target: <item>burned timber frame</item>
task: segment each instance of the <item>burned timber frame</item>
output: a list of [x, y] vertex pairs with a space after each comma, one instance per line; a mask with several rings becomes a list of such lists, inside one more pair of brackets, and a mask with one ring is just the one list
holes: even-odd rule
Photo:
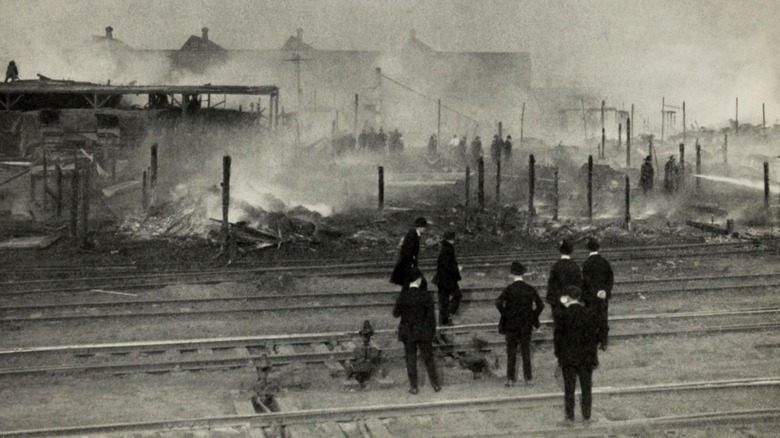
[[[246, 95], [269, 96], [269, 113], [268, 118], [269, 128], [278, 127], [279, 100], [279, 88], [275, 86], [186, 85], [121, 85], [117, 86], [82, 83], [69, 81], [41, 80], [39, 81], [20, 81], [0, 84], [0, 111], [13, 111], [18, 109], [19, 102], [27, 97], [60, 95], [61, 96], [82, 96], [93, 109], [103, 108], [111, 99], [127, 95], [163, 95], [169, 98], [167, 105], [172, 108], [178, 103], [183, 115], [187, 114], [186, 102], [189, 96], [207, 96], [208, 107], [211, 107], [211, 95]], [[181, 99], [177, 101], [176, 95], [180, 95]]]

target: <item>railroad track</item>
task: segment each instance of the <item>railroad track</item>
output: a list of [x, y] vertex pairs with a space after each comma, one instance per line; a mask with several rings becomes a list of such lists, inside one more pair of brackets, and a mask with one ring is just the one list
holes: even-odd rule
[[[17, 280], [0, 282], [0, 296], [63, 292], [71, 292], [99, 288], [125, 289], [147, 287], [160, 287], [173, 284], [215, 283], [220, 282], [249, 280], [260, 274], [289, 272], [297, 275], [360, 276], [388, 275], [394, 264], [392, 260], [375, 260], [371, 261], [343, 263], [295, 264], [280, 266], [241, 267], [167, 272], [149, 272], [119, 273], [108, 275], [102, 271], [95, 275], [77, 277]], [[751, 243], [735, 244], [622, 248], [603, 252], [615, 266], [634, 261], [667, 258], [715, 258], [730, 255], [753, 255], [769, 253], [769, 248]], [[556, 259], [556, 255], [550, 251], [542, 253], [503, 253], [494, 255], [460, 256], [458, 261], [466, 269], [486, 269], [505, 266], [513, 260], [519, 259], [529, 266], [541, 268], [552, 264]], [[435, 259], [422, 259], [420, 267], [426, 272], [435, 268]]]
[[[356, 332], [330, 332], [323, 333], [219, 338], [101, 344], [24, 347], [0, 350], [0, 376], [10, 376], [49, 373], [104, 372], [120, 374], [128, 373], [218, 369], [254, 366], [255, 361], [267, 360], [270, 364], [307, 363], [325, 363], [329, 368], [341, 366], [339, 362], [350, 359], [358, 336]], [[766, 307], [712, 312], [681, 312], [645, 315], [612, 316], [610, 338], [616, 340], [656, 336], [675, 336], [760, 331], [777, 331], [780, 327], [777, 317], [780, 307]], [[490, 348], [503, 348], [505, 340], [496, 333], [496, 322], [438, 328], [444, 336], [437, 347], [449, 353], [471, 350], [471, 337], [477, 332], [487, 340]], [[403, 350], [395, 340], [395, 330], [386, 329], [375, 331], [375, 341], [382, 349], [386, 357], [403, 356]], [[551, 320], [544, 320], [542, 329], [534, 333], [534, 343], [546, 343], [551, 341]], [[661, 329], [646, 326], [660, 323], [665, 327]], [[692, 327], [692, 321], [699, 323]]]
[[[769, 406], [755, 409], [722, 411], [687, 405], [683, 414], [612, 421], [603, 418], [586, 426], [580, 423], [573, 426], [547, 425], [549, 416], [543, 415], [541, 420], [517, 424], [516, 413], [531, 409], [541, 410], [545, 414], [555, 412], [560, 416], [561, 392], [539, 394], [451, 399], [425, 402], [312, 409], [284, 412], [255, 412], [250, 407], [237, 414], [186, 419], [100, 424], [30, 430], [0, 430], [0, 435], [9, 437], [98, 436], [128, 437], [135, 434], [160, 432], [170, 436], [221, 433], [225, 435], [271, 437], [303, 436], [308, 437], [368, 437], [419, 436], [563, 436], [635, 434], [695, 429], [706, 431], [715, 428], [764, 427], [768, 430], [780, 423], [780, 409], [768, 402]], [[672, 397], [685, 400], [704, 392], [713, 393], [725, 399], [757, 392], [768, 394], [770, 398], [780, 390], [780, 380], [775, 377], [704, 381], [621, 387], [594, 387], [594, 415], [598, 414], [600, 403], [609, 400], [625, 403], [648, 397]]]
[[[129, 299], [108, 301], [21, 305], [13, 305], [11, 300], [0, 308], [0, 323], [33, 323], [57, 321], [97, 320], [119, 318], [170, 317], [265, 313], [302, 311], [309, 312], [329, 310], [362, 309], [389, 307], [393, 305], [398, 290], [377, 290], [354, 292], [333, 291], [313, 293], [297, 293], [273, 295], [250, 295], [189, 299]], [[756, 289], [779, 288], [780, 273], [766, 273], [723, 276], [697, 276], [660, 279], [618, 281], [613, 292], [613, 300], [627, 299], [638, 296], [683, 293], [704, 293], [720, 291], [739, 291], [743, 293]], [[491, 305], [503, 286], [463, 288], [463, 303]], [[546, 290], [546, 285], [534, 284], [541, 291]]]

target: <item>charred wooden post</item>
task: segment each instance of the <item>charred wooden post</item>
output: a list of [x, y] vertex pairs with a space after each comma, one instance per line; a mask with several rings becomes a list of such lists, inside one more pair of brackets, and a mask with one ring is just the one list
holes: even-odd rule
[[592, 222], [593, 216], [592, 202], [593, 200], [592, 188], [593, 172], [593, 160], [592, 155], [589, 155], [588, 160], [587, 188], [587, 210], [588, 218], [589, 222]]
[[770, 206], [769, 196], [770, 197], [769, 173], [769, 165], [768, 161], [763, 163], [764, 179], [764, 208], [768, 213]]
[[151, 146], [151, 153], [150, 164], [151, 168], [150, 179], [150, 189], [155, 189], [156, 188], [158, 173], [158, 146], [156, 143]]
[[679, 145], [680, 157], [679, 155], [680, 165], [679, 184], [680, 190], [684, 191], [685, 187], [685, 147], [684, 143], [680, 143]]
[[222, 194], [222, 224], [221, 231], [226, 243], [227, 243], [229, 234], [229, 220], [228, 216], [230, 203], [230, 188], [231, 166], [231, 157], [228, 155], [223, 156], [223, 171]]
[[553, 205], [553, 220], [558, 221], [559, 199], [559, 168], [556, 166], [554, 170], [554, 182]]
[[521, 115], [520, 134], [520, 138], [519, 147], [521, 148], [523, 147], [524, 133], [524, 117], [526, 104], [524, 101], [522, 105]]
[[79, 160], [74, 160], [74, 168], [71, 179], [71, 194], [70, 217], [69, 231], [71, 237], [75, 239], [77, 235], [78, 213], [78, 202], [79, 180]]
[[30, 174], [30, 194], [31, 204], [35, 203], [37, 198], [36, 195], [36, 190], [37, 186], [36, 182], [36, 178], [34, 169], [31, 169]]
[[723, 152], [723, 160], [724, 164], [728, 164], [728, 134], [724, 134], [724, 142], [722, 150]]
[[735, 111], [735, 136], [738, 136], [739, 130], [738, 108], [738, 97], [736, 98]]
[[[697, 138], [696, 145], [696, 174], [699, 175], [701, 174], [701, 147]], [[696, 189], [700, 191], [700, 178], [696, 177]]]
[[111, 154], [110, 159], [110, 163], [111, 169], [110, 167], [111, 175], [111, 179], [112, 183], [116, 183], [117, 179], [116, 162], [116, 158], [115, 154]]
[[630, 210], [630, 179], [627, 174], [625, 177], [625, 208], [624, 227], [630, 230], [630, 223], [631, 219]]
[[483, 210], [485, 207], [484, 184], [484, 160], [481, 156], [478, 161], [478, 202], [480, 210]]
[[686, 123], [686, 105], [684, 100], [682, 104], [683, 134], [683, 143], [686, 143], [686, 136], [687, 132]]
[[600, 159], [605, 159], [605, 100], [602, 100], [601, 105], [601, 111], [600, 116], [601, 122], [601, 143], [599, 152], [598, 157]]
[[384, 183], [384, 170], [383, 166], [378, 166], [378, 207], [379, 211], [383, 211], [384, 205], [385, 186]]
[[631, 164], [631, 120], [629, 117], [626, 121], [626, 149], [627, 147], [626, 154], [626, 168], [630, 168]]
[[470, 167], [466, 166], [465, 177], [465, 194], [464, 205], [466, 209], [467, 210], [469, 206], [470, 196]]
[[534, 199], [535, 195], [535, 158], [533, 154], [529, 154], [529, 166], [528, 187], [529, 191], [528, 204], [528, 230], [530, 231], [535, 213]]
[[148, 208], [149, 204], [149, 197], [148, 178], [148, 174], [146, 170], [142, 173], [142, 208], [145, 212]]
[[77, 232], [77, 239], [79, 247], [86, 248], [88, 243], [88, 226], [90, 194], [90, 181], [89, 174], [90, 170], [88, 166], [84, 166], [79, 171], [79, 180], [78, 195], [79, 203], [78, 210], [79, 214]]
[[61, 219], [62, 212], [63, 196], [63, 192], [62, 169], [60, 163], [57, 163], [55, 167], [56, 196], [56, 217], [58, 220]]
[[437, 151], [441, 154], [441, 148], [443, 144], [441, 137], [441, 99], [437, 99], [437, 138], [436, 136]]
[[499, 207], [500, 205], [500, 200], [501, 178], [501, 160], [500, 160], [496, 162], [496, 191], [495, 195], [496, 199], [496, 206]]
[[762, 131], [765, 136], [766, 130], [766, 126], [765, 107], [765, 103], [762, 103]]
[[622, 147], [622, 123], [619, 123], [618, 126], [618, 149], [621, 149]]

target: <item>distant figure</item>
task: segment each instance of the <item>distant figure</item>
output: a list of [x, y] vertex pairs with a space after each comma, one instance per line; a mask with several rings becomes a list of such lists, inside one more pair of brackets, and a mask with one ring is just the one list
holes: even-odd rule
[[15, 63], [15, 61], [11, 60], [8, 65], [6, 73], [5, 82], [7, 83], [10, 79], [13, 83], [13, 81], [19, 80], [19, 74], [18, 69]]
[[437, 154], [437, 139], [435, 134], [432, 134], [429, 140], [427, 148], [427, 152], [430, 157], [435, 157]]
[[675, 160], [675, 156], [671, 155], [669, 159], [665, 165], [664, 172], [664, 190], [667, 194], [671, 194], [677, 191], [677, 183], [679, 176], [678, 174], [679, 172], [677, 164]]
[[495, 164], [501, 160], [501, 155], [503, 147], [503, 142], [498, 135], [494, 135], [494, 137], [490, 147], [491, 158]]
[[367, 135], [367, 147], [369, 151], [375, 151], [377, 148], [378, 139], [377, 134], [374, 130], [373, 126]]
[[403, 152], [403, 143], [401, 140], [401, 134], [396, 128], [394, 131], [390, 132], [389, 139], [388, 149], [390, 153], [397, 154]]
[[471, 146], [471, 156], [472, 164], [475, 165], [477, 164], [480, 158], [482, 158], [483, 154], [482, 142], [481, 141], [480, 136], [476, 136], [474, 140], [472, 141]]
[[414, 227], [409, 230], [402, 241], [398, 259], [391, 276], [390, 282], [402, 286], [406, 286], [409, 282], [410, 273], [413, 268], [417, 268], [418, 264], [418, 257], [420, 246], [420, 237], [427, 226], [426, 218], [418, 217], [414, 222]]
[[398, 338], [404, 345], [405, 358], [411, 394], [418, 394], [417, 351], [419, 350], [426, 367], [432, 388], [436, 393], [441, 390], [433, 354], [432, 342], [436, 332], [436, 323], [433, 297], [427, 289], [427, 284], [419, 269], [415, 267], [409, 271], [409, 283], [404, 286], [397, 299], [393, 311], [393, 316], [400, 319], [398, 330]]
[[647, 156], [644, 161], [641, 167], [640, 172], [640, 177], [639, 184], [642, 189], [644, 194], [646, 194], [652, 191], [654, 183], [654, 171], [652, 163], [652, 156]]
[[558, 321], [555, 326], [554, 343], [554, 352], [563, 375], [565, 396], [565, 418], [567, 422], [574, 422], [575, 390], [578, 377], [581, 389], [581, 406], [583, 421], [590, 421], [592, 401], [592, 372], [598, 365], [598, 354], [597, 347], [599, 336], [599, 327], [596, 315], [593, 309], [588, 308], [580, 301], [581, 289], [575, 286], [567, 286], [561, 298], [562, 304], [555, 312], [554, 318]]
[[507, 135], [507, 136], [503, 143], [503, 155], [504, 155], [503, 159], [507, 164], [511, 163], [512, 153], [512, 146], [511, 135]]
[[602, 350], [606, 350], [608, 342], [608, 309], [614, 283], [614, 273], [609, 262], [602, 256], [599, 253], [600, 244], [596, 238], [590, 238], [587, 243], [587, 247], [590, 252], [589, 256], [582, 265], [583, 285], [583, 289], [582, 300], [586, 305], [594, 310], [599, 320], [599, 324], [601, 328], [600, 332], [599, 345]]
[[535, 288], [525, 282], [522, 277], [527, 270], [521, 263], [514, 261], [509, 268], [514, 281], [503, 290], [496, 301], [495, 305], [501, 316], [499, 324], [499, 333], [505, 335], [507, 358], [507, 381], [505, 386], [512, 387], [516, 381], [517, 368], [516, 363], [517, 350], [519, 345], [522, 358], [524, 380], [527, 385], [532, 385], [532, 367], [530, 346], [533, 329], [540, 326], [539, 317], [544, 308], [544, 304]]
[[452, 325], [451, 315], [456, 314], [458, 310], [461, 297], [461, 293], [458, 283], [461, 279], [460, 268], [457, 262], [454, 249], [455, 235], [454, 231], [446, 231], [440, 244], [440, 252], [437, 261], [437, 270], [433, 280], [438, 288], [439, 320], [439, 325]]

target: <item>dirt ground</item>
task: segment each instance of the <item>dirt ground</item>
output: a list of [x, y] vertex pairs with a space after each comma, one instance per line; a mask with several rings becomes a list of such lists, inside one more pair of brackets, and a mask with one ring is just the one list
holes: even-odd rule
[[[0, 398], [15, 401], [0, 405], [0, 428], [8, 430], [140, 420], [159, 420], [235, 413], [234, 400], [245, 401], [251, 396], [256, 371], [243, 368], [231, 371], [211, 371], [115, 376], [96, 374], [36, 377], [2, 378]], [[594, 376], [595, 388], [754, 377], [775, 377], [780, 371], [777, 348], [756, 348], [756, 344], [779, 344], [780, 335], [772, 331], [704, 336], [656, 337], [613, 342], [608, 351], [600, 354], [601, 364]], [[359, 315], [347, 311], [271, 314], [237, 317], [117, 320], [106, 323], [69, 324], [58, 322], [2, 327], [2, 347], [162, 339], [179, 339], [218, 336], [357, 330], [364, 319], [371, 319], [376, 329], [391, 329], [398, 324], [388, 309], [378, 308]], [[342, 379], [330, 377], [325, 366], [311, 365], [300, 371], [304, 387], [286, 388], [277, 396], [283, 410], [440, 400], [512, 394], [560, 393], [561, 389], [553, 374], [555, 363], [549, 344], [536, 346], [533, 360], [536, 385], [504, 388], [503, 368], [478, 380], [450, 360], [439, 360], [444, 389], [437, 395], [424, 383], [418, 396], [408, 395], [403, 361], [392, 358], [385, 366], [393, 383], [387, 388], [373, 382], [363, 391], [345, 390]], [[726, 398], [718, 392], [703, 392], [692, 395], [625, 397], [595, 396], [594, 417], [604, 421], [672, 415], [682, 412], [704, 412], [778, 406], [780, 395], [776, 390], [731, 391]], [[169, 298], [231, 296], [260, 293], [390, 290], [394, 287], [383, 278], [346, 279], [276, 275], [261, 277], [254, 282], [171, 286], [160, 289], [136, 290], [140, 298]], [[723, 291], [692, 295], [647, 293], [616, 296], [610, 314], [619, 315], [773, 306], [777, 304], [777, 289], [735, 293]], [[776, 272], [775, 256], [729, 256], [707, 260], [680, 259], [652, 264], [614, 261], [618, 280], [642, 278], [647, 279], [705, 275]], [[498, 411], [495, 420], [542, 427], [551, 419], [563, 418], [560, 402], [504, 416]], [[465, 270], [462, 286], [496, 286], [496, 291], [508, 281], [503, 270]], [[491, 322], [498, 318], [490, 304], [466, 305], [455, 323]], [[106, 298], [80, 294], [56, 297], [63, 302]], [[528, 278], [534, 285], [546, 282], [542, 268]], [[639, 326], [614, 324], [613, 333], [628, 331]], [[399, 347], [392, 338], [376, 340], [380, 346]], [[53, 297], [26, 297], [25, 302], [46, 301]], [[396, 430], [403, 434], [403, 424], [395, 424]], [[755, 436], [768, 436], [760, 428]], [[502, 350], [495, 353], [505, 362]]]

